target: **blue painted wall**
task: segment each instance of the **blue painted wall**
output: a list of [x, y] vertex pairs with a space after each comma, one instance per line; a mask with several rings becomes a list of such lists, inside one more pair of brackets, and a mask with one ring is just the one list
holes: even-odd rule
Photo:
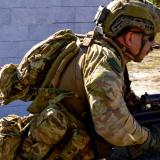
[[[105, 5], [108, 4], [109, 0], [0, 0], [0, 68], [5, 64], [10, 63], [19, 63], [24, 54], [34, 45], [40, 41], [46, 38], [51, 34], [61, 29], [68, 28], [72, 29], [75, 32], [80, 33], [84, 33], [92, 29], [94, 25], [92, 21], [95, 14], [99, 5], [101, 4]], [[30, 104], [17, 101], [11, 104], [4, 107], [0, 108], [0, 117], [13, 113], [22, 115], [27, 114], [26, 107]]]

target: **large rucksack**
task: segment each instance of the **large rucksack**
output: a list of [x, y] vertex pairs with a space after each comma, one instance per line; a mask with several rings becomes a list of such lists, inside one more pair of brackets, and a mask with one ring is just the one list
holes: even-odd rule
[[[90, 138], [85, 129], [84, 125], [60, 103], [62, 99], [69, 96], [73, 96], [72, 92], [57, 88], [58, 83], [62, 73], [69, 62], [80, 50], [80, 42], [83, 38], [83, 36], [78, 36], [70, 30], [62, 30], [57, 32], [45, 40], [36, 45], [27, 52], [20, 63], [21, 64], [8, 64], [0, 69], [0, 95], [1, 105], [6, 104], [18, 99], [25, 101], [32, 100], [32, 103], [27, 110], [31, 113], [34, 113], [34, 117], [26, 125], [28, 128], [22, 136], [19, 129], [19, 134], [16, 140], [12, 142], [12, 137], [9, 137], [11, 144], [7, 146], [7, 151], [10, 152], [15, 144], [15, 147], [10, 157], [6, 155], [6, 160], [10, 160], [14, 159], [18, 160], [23, 159], [28, 159], [37, 160], [46, 159], [53, 160], [59, 158], [59, 159], [68, 160], [76, 159], [89, 160], [93, 159], [93, 153], [90, 147]], [[5, 147], [0, 146], [0, 155]], [[4, 134], [4, 138], [0, 139], [0, 143], [7, 137]], [[9, 123], [8, 128], [13, 124]], [[7, 145], [7, 140], [3, 143]], [[0, 127], [2, 130], [5, 126]]]
[[64, 29], [66, 30], [61, 30], [55, 33], [45, 40], [36, 45], [29, 50], [25, 55], [20, 63], [21, 64], [8, 64], [0, 69], [0, 99], [1, 105], [7, 104], [15, 100], [19, 99], [25, 101], [32, 100], [37, 96], [39, 88], [48, 88], [51, 80], [53, 78], [55, 87], [60, 77], [63, 70], [69, 62], [79, 50], [78, 40], [76, 35], [69, 29]]

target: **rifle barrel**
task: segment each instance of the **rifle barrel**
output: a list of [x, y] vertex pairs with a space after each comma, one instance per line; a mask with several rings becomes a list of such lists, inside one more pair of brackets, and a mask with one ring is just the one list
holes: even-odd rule
[[141, 100], [142, 104], [146, 104], [145, 105], [147, 104], [156, 105], [160, 106], [160, 94], [146, 94], [148, 93], [145, 94], [141, 96]]
[[139, 113], [135, 113], [134, 116], [135, 118], [140, 124], [145, 125], [151, 124], [155, 124], [160, 122], [160, 110], [155, 110], [157, 111], [146, 111]]

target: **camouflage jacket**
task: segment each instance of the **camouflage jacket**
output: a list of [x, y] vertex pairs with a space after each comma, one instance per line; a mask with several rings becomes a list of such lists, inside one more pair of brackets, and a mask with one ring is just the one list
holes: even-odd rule
[[112, 144], [118, 146], [124, 146], [138, 144], [142, 144], [147, 139], [148, 133], [147, 129], [139, 125], [132, 115], [129, 111], [124, 100], [125, 89], [124, 78], [124, 62], [125, 58], [121, 52], [117, 45], [111, 40], [107, 38], [109, 42], [106, 42], [102, 44], [96, 41], [94, 41], [89, 45], [88, 49], [79, 53], [72, 61], [68, 67], [65, 71], [61, 79], [59, 87], [61, 88], [74, 90], [75, 94], [75, 97], [65, 101], [65, 105], [69, 108], [69, 110], [76, 114], [80, 117], [85, 111], [87, 104], [89, 103], [90, 108], [96, 131], [99, 135]]

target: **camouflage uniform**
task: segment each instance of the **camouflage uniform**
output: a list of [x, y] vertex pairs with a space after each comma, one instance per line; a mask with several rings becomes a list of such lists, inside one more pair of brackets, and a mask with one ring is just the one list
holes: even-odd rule
[[117, 51], [112, 47], [108, 44], [103, 47], [94, 43], [89, 49], [85, 57], [85, 66], [83, 70], [84, 74], [84, 81], [87, 94], [93, 118], [94, 123], [96, 130], [104, 139], [113, 144], [117, 146], [123, 146], [135, 144], [142, 144], [146, 140], [148, 135], [148, 131], [144, 128], [139, 125], [131, 114], [128, 110], [125, 102], [123, 98], [125, 93], [124, 88], [125, 90], [124, 81], [124, 69], [121, 62], [126, 58], [122, 56], [123, 59], [119, 59], [117, 56]]
[[[71, 64], [70, 64], [73, 71], [68, 72], [71, 69], [67, 69], [63, 76], [61, 80], [60, 87], [67, 89], [71, 89], [76, 93], [76, 97], [71, 100], [66, 100], [67, 102], [65, 103], [72, 112], [78, 114], [79, 118], [85, 111], [85, 106], [86, 108], [89, 101], [89, 104], [93, 119], [96, 131], [101, 136], [107, 141], [115, 145], [119, 146], [123, 146], [143, 143], [147, 139], [148, 133], [147, 129], [140, 126], [136, 121], [129, 111], [124, 100], [125, 89], [124, 78], [124, 65], [125, 58], [122, 53], [118, 47], [113, 41], [109, 39], [109, 42], [104, 42], [102, 38], [103, 45], [98, 44], [94, 42], [90, 45], [86, 53], [77, 56], [77, 60], [79, 56], [79, 66], [76, 66], [76, 60], [73, 60]], [[79, 79], [83, 79], [84, 83], [84, 89], [82, 83]], [[76, 68], [81, 68], [81, 71], [77, 71]], [[74, 72], [73, 76], [68, 76]], [[67, 87], [72, 86], [72, 89]], [[87, 98], [85, 99], [84, 92]], [[67, 83], [61, 83], [65, 81]], [[78, 88], [78, 90], [75, 89]]]

